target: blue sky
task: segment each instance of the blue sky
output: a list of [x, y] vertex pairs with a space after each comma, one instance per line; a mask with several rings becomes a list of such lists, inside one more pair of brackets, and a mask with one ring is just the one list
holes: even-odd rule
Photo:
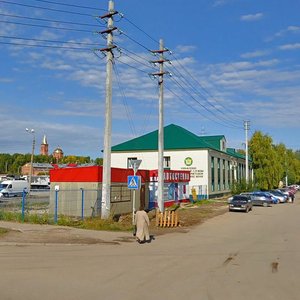
[[[300, 100], [300, 37], [299, 0], [206, 0], [164, 0], [133, 0], [121, 1], [115, 0], [115, 9], [122, 14], [115, 17], [115, 24], [120, 31], [115, 33], [114, 40], [118, 48], [115, 52], [115, 63], [113, 75], [112, 145], [158, 129], [158, 95], [157, 80], [148, 75], [158, 70], [149, 61], [157, 59], [148, 50], [157, 50], [160, 37], [171, 52], [164, 55], [171, 62], [165, 64], [165, 70], [173, 74], [165, 77], [164, 125], [177, 124], [199, 135], [225, 135], [229, 147], [242, 148], [245, 140], [243, 120], [250, 120], [249, 138], [257, 130], [270, 135], [275, 143], [282, 143], [294, 150], [300, 149]], [[104, 15], [109, 1], [99, 0], [80, 1], [62, 0], [45, 1], [39, 0], [0, 1], [0, 86], [1, 120], [0, 153], [31, 153], [32, 138], [24, 128], [35, 129], [37, 155], [44, 134], [46, 134], [51, 152], [59, 145], [67, 155], [84, 155], [93, 158], [102, 157], [105, 107], [105, 60], [99, 51], [95, 53], [91, 50], [105, 47], [105, 39], [95, 32], [104, 30], [106, 25], [94, 16]]]

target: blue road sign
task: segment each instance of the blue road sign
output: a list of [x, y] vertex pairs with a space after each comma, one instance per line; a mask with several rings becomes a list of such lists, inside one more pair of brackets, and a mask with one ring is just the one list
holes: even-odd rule
[[128, 185], [128, 189], [139, 189], [139, 176], [133, 175], [132, 176], [128, 176], [127, 181]]

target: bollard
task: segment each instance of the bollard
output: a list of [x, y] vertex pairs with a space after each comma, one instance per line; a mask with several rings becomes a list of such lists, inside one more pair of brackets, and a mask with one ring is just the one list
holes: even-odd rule
[[81, 192], [81, 218], [83, 221], [84, 217], [84, 189], [82, 188], [80, 188]]
[[25, 207], [26, 195], [27, 193], [26, 188], [24, 188], [22, 194], [22, 222], [24, 222], [25, 218]]
[[58, 220], [58, 194], [59, 190], [55, 190], [55, 204], [54, 219], [54, 223], [57, 224]]

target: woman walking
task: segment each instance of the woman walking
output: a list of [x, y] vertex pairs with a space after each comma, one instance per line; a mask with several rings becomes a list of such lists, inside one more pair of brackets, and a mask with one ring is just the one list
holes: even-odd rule
[[149, 227], [150, 223], [148, 215], [146, 211], [142, 208], [139, 208], [141, 209], [137, 211], [135, 215], [136, 235], [136, 240], [140, 243], [146, 242], [150, 242]]

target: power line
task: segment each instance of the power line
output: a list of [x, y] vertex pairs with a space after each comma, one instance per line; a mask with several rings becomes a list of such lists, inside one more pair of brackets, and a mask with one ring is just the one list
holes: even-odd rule
[[114, 63], [113, 65], [113, 69], [116, 76], [117, 82], [120, 92], [122, 96], [122, 99], [123, 103], [127, 116], [129, 124], [130, 127], [132, 132], [135, 137], [137, 136], [134, 123], [129, 108], [128, 110], [128, 105], [126, 96], [124, 91], [121, 87], [121, 82], [118, 70], [116, 65]]
[[[136, 62], [146, 67], [147, 68], [151, 68], [150, 62], [149, 64], [146, 64], [142, 62], [130, 55], [123, 52], [122, 53], [123, 48], [117, 48], [119, 49], [121, 54], [123, 54]], [[152, 68], [154, 69], [153, 66]]]
[[146, 58], [139, 55], [123, 47], [118, 47], [120, 46], [116, 45], [121, 52], [123, 53], [122, 50], [124, 50], [124, 51], [129, 53], [132, 54], [132, 55], [137, 57], [143, 61], [147, 62], [150, 66], [152, 64], [148, 62], [150, 61], [146, 59]]
[[84, 13], [69, 11], [57, 9], [44, 7], [40, 6], [31, 5], [18, 3], [10, 1], [0, 0], [1, 3], [17, 5], [18, 6], [34, 8], [46, 10], [51, 11], [66, 13], [71, 14], [84, 16], [88, 16], [91, 17], [92, 15]]
[[[184, 77], [177, 68], [173, 66], [177, 73], [179, 73], [180, 77], [179, 78], [181, 81], [182, 82], [198, 96], [199, 96], [214, 109], [220, 113], [222, 113], [221, 114], [220, 118], [229, 123], [236, 125], [235, 121], [234, 123], [229, 117], [229, 119], [224, 116], [226, 116], [223, 111], [222, 111], [217, 107], [210, 102], [206, 97], [206, 96], [201, 93], [196, 89], [194, 85], [191, 84], [189, 80]], [[208, 111], [208, 108], [207, 109]]]
[[137, 29], [143, 33], [147, 36], [153, 41], [157, 44], [159, 44], [159, 41], [154, 38], [151, 36], [146, 32], [134, 23], [128, 19], [128, 18], [121, 14], [122, 17], [126, 20]]
[[84, 6], [72, 4], [61, 3], [53, 1], [43, 0], [33, 0], [37, 2], [42, 2], [47, 3], [59, 5], [63, 6], [72, 7], [87, 9], [96, 10], [106, 11], [105, 9], [97, 8], [96, 7]]
[[149, 72], [142, 70], [129, 64], [122, 61], [118, 58], [116, 58], [114, 59], [121, 63], [130, 67], [131, 68], [132, 68], [140, 72], [144, 73], [148, 75], [149, 73]]
[[[227, 108], [227, 107], [223, 105], [208, 92], [206, 88], [204, 88], [204, 86], [200, 84], [200, 82], [196, 79], [194, 77], [185, 67], [185, 66], [181, 64], [181, 63], [175, 56], [171, 51], [171, 54], [174, 58], [176, 61], [184, 71], [188, 74], [189, 78], [193, 79], [195, 83], [201, 87], [206, 93], [209, 96], [217, 102], [221, 106], [230, 113], [238, 118], [239, 121], [236, 122], [238, 122], [242, 121], [242, 118], [241, 118], [233, 112]], [[208, 100], [207, 100], [208, 102], [210, 101]]]
[[146, 50], [149, 52], [151, 52], [151, 50], [136, 40], [132, 38], [124, 32], [120, 30], [118, 31], [123, 35], [124, 35], [129, 39]]
[[33, 24], [18, 22], [8, 21], [0, 20], [0, 23], [4, 23], [18, 25], [27, 26], [43, 28], [49, 28], [57, 30], [61, 30], [72, 31], [81, 32], [94, 33], [93, 31], [81, 29], [70, 28], [58, 27], [51, 26], [45, 25]]
[[[218, 119], [218, 117], [214, 112], [210, 110], [204, 105], [200, 102], [185, 88], [175, 79], [172, 76], [171, 78], [172, 80], [188, 94], [189, 94], [192, 99], [196, 102], [208, 112], [213, 115]], [[215, 121], [213, 121], [221, 125], [224, 125], [231, 128], [240, 128], [240, 127], [232, 125], [230, 125], [227, 123], [227, 119], [225, 123], [223, 120], [223, 124]]]
[[81, 47], [74, 47], [58, 46], [46, 45], [28, 44], [24, 43], [20, 43], [4, 42], [0, 41], [0, 44], [10, 45], [14, 46], [29, 47], [34, 47], [47, 48], [62, 49], [74, 51], [74, 50], [81, 51], [92, 51], [93, 49]]
[[0, 13], [0, 16], [2, 16], [16, 18], [25, 19], [37, 21], [42, 21], [51, 22], [67, 24], [83, 26], [96, 27], [100, 28], [99, 27], [99, 25], [93, 24], [82, 23], [67, 21], [58, 20], [42, 18], [38, 18], [23, 16], [8, 14], [6, 14]]
[[30, 38], [22, 37], [10, 36], [6, 36], [0, 35], [0, 38], [11, 39], [21, 40], [32, 41], [42, 42], [57, 43], [80, 45], [98, 46], [100, 46], [99, 44], [93, 43], [77, 42], [67, 41], [49, 40], [42, 39]]

